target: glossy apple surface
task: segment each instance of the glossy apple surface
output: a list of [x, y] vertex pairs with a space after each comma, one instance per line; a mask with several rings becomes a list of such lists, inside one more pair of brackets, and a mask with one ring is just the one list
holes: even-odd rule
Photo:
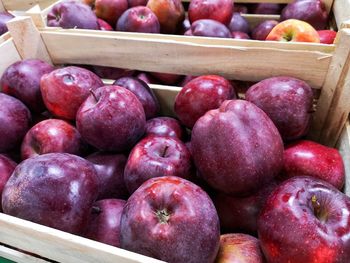
[[309, 177], [296, 177], [290, 179], [283, 183], [271, 194], [261, 212], [258, 221], [258, 231], [262, 249], [267, 261], [272, 263], [281, 262], [299, 263], [304, 262], [347, 262], [350, 257], [350, 198], [329, 184], [321, 180]]
[[219, 229], [219, 220], [214, 205], [206, 193], [198, 186], [182, 178], [165, 176], [148, 180], [128, 199], [122, 215], [121, 224], [121, 247], [128, 250], [172, 263], [186, 262], [197, 263], [210, 263], [214, 261], [218, 251], [220, 234]]
[[240, 32], [236, 31], [231, 33], [233, 39], [250, 39], [249, 35], [243, 32]]
[[188, 14], [190, 22], [193, 23], [198, 20], [205, 19], [212, 19], [217, 21], [225, 25], [229, 24], [233, 14], [233, 9], [234, 5], [232, 0], [192, 0], [189, 5]]
[[105, 21], [99, 18], [98, 19], [99, 29], [103, 31], [113, 31], [113, 27], [111, 26]]
[[145, 135], [166, 136], [178, 138], [179, 140], [183, 140], [185, 138], [186, 132], [184, 128], [177, 119], [176, 119], [169, 117], [159, 117], [148, 120], [146, 124], [146, 130]]
[[140, 6], [146, 6], [148, 1], [149, 0], [128, 0], [129, 7]]
[[229, 30], [232, 32], [238, 31], [243, 32], [247, 34], [249, 34], [250, 30], [250, 27], [248, 21], [243, 17], [242, 17], [240, 13], [236, 12], [235, 12], [232, 17], [230, 22], [228, 26]]
[[[2, 154], [0, 154], [0, 196], [1, 196], [5, 185], [10, 177], [12, 173], [17, 165], [16, 163], [6, 156]], [[0, 212], [2, 212], [2, 207], [0, 203]]]
[[257, 40], [266, 40], [266, 38], [274, 27], [278, 24], [278, 21], [274, 20], [265, 20], [256, 26], [252, 31], [252, 39]]
[[11, 14], [5, 11], [1, 11], [3, 12], [0, 12], [0, 36], [8, 31], [6, 24], [9, 21], [13, 18], [15, 17]]
[[111, 25], [115, 26], [119, 18], [128, 8], [128, 0], [95, 0], [94, 7], [94, 11], [97, 17], [102, 19], [106, 21]]
[[235, 99], [236, 97], [235, 91], [229, 81], [220, 76], [214, 75], [206, 75], [195, 78], [186, 84], [176, 97], [174, 107], [175, 112], [182, 123], [188, 128], [192, 128], [198, 119], [208, 111], [214, 109], [219, 108], [222, 103], [226, 100]]
[[320, 43], [325, 44], [333, 44], [335, 40], [337, 33], [336, 31], [330, 30], [320, 30], [318, 31], [317, 31], [319, 35], [320, 39]]
[[194, 36], [212, 37], [225, 38], [231, 38], [231, 34], [228, 28], [223, 24], [217, 21], [210, 19], [199, 19], [201, 20], [197, 20], [191, 24], [191, 29], [190, 33]]
[[237, 196], [248, 195], [273, 179], [281, 170], [283, 163], [283, 142], [277, 129], [273, 123], [263, 111], [253, 104], [247, 101], [239, 100], [230, 100], [224, 102], [219, 109], [209, 111], [197, 121], [192, 131], [191, 150], [196, 166], [202, 177], [209, 185], [215, 189], [225, 193]]
[[15, 169], [12, 175], [5, 186], [2, 197], [2, 205], [4, 213], [71, 233], [80, 234], [86, 226], [92, 205], [97, 196], [97, 182], [95, 169], [91, 163], [75, 155], [58, 153], [51, 153], [42, 155], [28, 159], [20, 163]]

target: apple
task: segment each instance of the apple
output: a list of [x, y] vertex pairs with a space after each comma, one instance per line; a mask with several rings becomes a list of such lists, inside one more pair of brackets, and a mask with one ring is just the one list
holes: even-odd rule
[[69, 153], [77, 155], [81, 155], [84, 151], [87, 148], [80, 135], [76, 128], [67, 122], [62, 120], [54, 119], [48, 119], [38, 123], [29, 130], [25, 136], [22, 143], [21, 150], [21, 154], [22, 160], [36, 156], [48, 153]]
[[219, 228], [219, 220], [214, 206], [208, 195], [198, 186], [184, 179], [170, 176], [165, 176], [148, 180], [139, 188], [134, 193], [128, 200], [123, 211], [121, 222], [121, 247], [128, 250], [165, 261], [171, 263], [188, 262], [197, 263], [210, 263], [214, 261], [218, 251], [220, 235]]
[[0, 12], [0, 36], [8, 31], [6, 24], [9, 21], [13, 18], [15, 17], [11, 14], [5, 11], [1, 11], [3, 12]]
[[50, 27], [75, 28], [99, 30], [99, 25], [96, 16], [89, 6], [83, 3], [72, 1], [63, 1], [53, 6], [51, 10], [47, 15], [47, 25]]
[[279, 174], [283, 164], [283, 143], [280, 135], [276, 127], [266, 114], [259, 108], [252, 103], [241, 100], [229, 100], [222, 103], [219, 109], [209, 111], [197, 121], [192, 131], [191, 148], [195, 164], [203, 179], [213, 188], [224, 193], [236, 196], [246, 196], [255, 192], [263, 185], [266, 184]]
[[128, 0], [128, 3], [129, 7], [140, 6], [146, 6], [148, 1], [149, 0]]
[[175, 99], [174, 110], [180, 121], [187, 127], [191, 129], [199, 118], [204, 115], [207, 111], [219, 108], [222, 103], [226, 100], [235, 99], [236, 97], [235, 91], [229, 81], [220, 76], [214, 75], [204, 75], [196, 78], [187, 83], [177, 95]]
[[120, 17], [117, 23], [116, 27], [118, 31], [134, 32], [153, 33], [160, 33], [160, 24], [156, 15], [148, 8], [144, 6], [137, 6], [126, 10]]
[[231, 34], [228, 28], [223, 24], [217, 21], [210, 19], [203, 19], [199, 20], [196, 20], [191, 26], [191, 31], [190, 31], [193, 36], [213, 37], [224, 38], [231, 38]]
[[242, 17], [240, 13], [236, 12], [234, 12], [230, 22], [228, 26], [228, 28], [231, 32], [240, 31], [238, 32], [243, 32], [247, 34], [249, 34], [250, 30], [250, 27], [248, 21], [243, 17]]
[[97, 17], [102, 19], [109, 23], [109, 24], [115, 26], [119, 18], [128, 8], [128, 0], [95, 0], [92, 6]]
[[151, 178], [166, 176], [175, 176], [184, 178], [190, 181], [193, 169], [192, 164], [191, 155], [185, 144], [178, 139], [173, 137], [155, 136], [148, 136], [140, 141], [133, 149], [130, 154], [124, 172], [124, 180], [127, 188], [131, 194], [146, 181]]
[[184, 32], [184, 36], [193, 36], [192, 30], [190, 29], [188, 29], [188, 30]]
[[98, 76], [103, 79], [109, 79], [114, 80], [118, 79], [122, 77], [126, 77], [131, 76], [134, 74], [134, 71], [132, 70], [117, 68], [113, 67], [99, 66], [93, 65], [91, 68], [92, 71]]
[[144, 134], [146, 121], [145, 115], [142, 104], [132, 92], [120, 86], [104, 86], [94, 91], [83, 103], [77, 113], [76, 122], [78, 130], [82, 136], [87, 142], [101, 151], [108, 151], [123, 152], [128, 150], [133, 147], [136, 143]]
[[218, 254], [216, 258], [215, 263], [264, 263], [265, 261], [262, 253], [260, 247], [259, 240], [252, 236], [244, 234], [237, 233], [233, 234], [226, 234], [220, 236], [220, 248]]
[[113, 31], [112, 25], [111, 27], [106, 21], [105, 21], [99, 18], [98, 17], [98, 22], [100, 30], [105, 31]]
[[225, 231], [234, 232], [241, 231], [246, 233], [255, 234], [257, 233], [257, 221], [259, 213], [264, 204], [271, 193], [278, 185], [277, 181], [273, 180], [260, 188], [257, 192], [249, 196], [245, 197], [234, 197], [220, 192], [212, 194], [212, 199], [214, 203], [218, 213], [220, 221], [221, 228]]
[[153, 77], [149, 73], [143, 72], [141, 72], [136, 75], [136, 78], [141, 80], [148, 84], [156, 84], [159, 82]]
[[27, 107], [23, 103], [17, 99], [4, 93], [0, 93], [0, 139], [0, 153], [4, 153], [13, 149], [20, 145], [21, 142], [27, 131], [29, 130], [31, 121], [31, 114]]
[[193, 23], [198, 20], [205, 19], [210, 19], [215, 20], [227, 26], [230, 22], [233, 14], [233, 10], [234, 4], [232, 0], [192, 0], [189, 5], [188, 14], [190, 22]]
[[291, 42], [289, 41], [296, 42], [310, 42], [319, 43], [320, 41], [319, 36], [316, 30], [309, 24], [303, 21], [298, 20], [294, 19], [290, 19], [279, 23], [275, 26], [267, 36], [266, 40], [274, 41]]
[[182, 140], [186, 137], [186, 132], [178, 120], [170, 117], [158, 117], [148, 120], [146, 123], [146, 128], [145, 135], [147, 136], [151, 135], [160, 136], [165, 136], [177, 138], [177, 139]]
[[74, 234], [81, 234], [86, 226], [91, 208], [97, 196], [97, 182], [95, 169], [91, 163], [77, 156], [64, 153], [50, 153], [30, 158], [20, 163], [16, 168], [5, 186], [2, 196], [2, 205], [4, 213], [23, 219], [27, 220]]
[[246, 5], [242, 4], [236, 4], [235, 2], [234, 7], [234, 12], [237, 12], [243, 14], [247, 14], [248, 12], [248, 7]]
[[57, 69], [48, 74], [45, 74], [41, 79], [40, 87], [44, 102], [48, 110], [53, 114], [58, 117], [70, 120], [74, 120], [77, 112], [80, 106], [89, 95], [91, 90], [95, 90], [103, 85], [102, 80], [96, 75], [90, 71], [79, 67], [72, 66], [68, 67]]
[[274, 14], [279, 15], [281, 12], [281, 6], [280, 4], [270, 3], [256, 3], [258, 4], [253, 4], [251, 11], [252, 14], [269, 14], [273, 15]]
[[310, 177], [294, 177], [284, 182], [270, 195], [259, 216], [258, 221], [258, 232], [261, 246], [264, 254], [268, 262], [288, 262], [292, 263], [307, 262], [347, 262], [350, 257], [350, 198], [331, 185], [321, 180]]
[[[0, 154], [0, 197], [1, 197], [4, 187], [11, 175], [17, 165], [16, 163], [6, 156], [2, 154]], [[0, 202], [0, 212], [2, 212], [2, 207]]]
[[176, 32], [178, 28], [182, 23], [185, 18], [185, 11], [181, 0], [148, 0], [147, 6], [158, 18], [160, 25], [160, 29], [162, 33], [172, 34]]
[[304, 140], [293, 143], [287, 146], [284, 152], [283, 178], [289, 178], [302, 175], [315, 177], [323, 180], [327, 182], [340, 190], [342, 189], [345, 181], [345, 170], [343, 160], [338, 150], [328, 147], [322, 145], [311, 141]]
[[337, 33], [336, 31], [330, 30], [320, 30], [318, 31], [317, 31], [319, 35], [320, 39], [320, 43], [325, 44], [333, 44], [335, 40]]
[[142, 105], [146, 116], [146, 120], [154, 117], [158, 115], [160, 110], [160, 106], [157, 98], [147, 83], [139, 79], [132, 77], [122, 77], [114, 82], [113, 85], [115, 85], [123, 87], [127, 89], [133, 93], [138, 98]]
[[167, 73], [153, 72], [149, 72], [150, 75], [154, 77], [158, 80], [160, 81], [160, 83], [167, 85], [175, 85], [182, 77], [182, 75], [172, 74]]
[[236, 31], [231, 33], [233, 39], [250, 39], [249, 35], [243, 32], [240, 32]]
[[281, 76], [279, 77], [274, 77], [263, 80], [252, 86], [247, 90], [245, 99], [253, 103], [265, 112], [272, 120], [278, 129], [284, 141], [294, 140], [306, 135], [309, 129], [312, 115], [313, 101], [313, 93], [311, 88], [305, 81], [290, 77]]
[[322, 30], [326, 27], [328, 20], [328, 16], [326, 8], [324, 4], [321, 0], [298, 0], [288, 4], [282, 11], [281, 16], [281, 21], [291, 19], [296, 19], [304, 21], [308, 23], [312, 26], [317, 30]]
[[178, 29], [177, 34], [180, 35], [185, 35], [183, 34], [191, 28], [191, 24], [188, 18], [185, 18], [182, 23], [181, 25]]
[[275, 20], [266, 20], [254, 27], [254, 28], [252, 31], [252, 39], [257, 40], [265, 40], [271, 31], [279, 22]]
[[117, 199], [104, 199], [106, 200], [101, 200], [94, 203], [90, 217], [88, 223], [87, 229], [84, 235], [86, 237], [94, 240], [100, 242], [113, 246], [120, 247], [120, 222], [123, 209], [126, 201]]
[[112, 198], [125, 199], [129, 196], [124, 180], [124, 169], [127, 161], [127, 157], [123, 154], [115, 154], [109, 153], [97, 152], [85, 158], [92, 163], [97, 173], [98, 184], [99, 194], [97, 200]]
[[6, 69], [1, 78], [0, 83], [2, 92], [15, 97], [22, 101], [31, 110], [37, 113], [41, 113], [46, 109], [43, 101], [40, 89], [40, 80], [43, 75], [49, 73], [55, 69], [49, 64], [43, 61], [36, 59], [28, 59], [26, 60], [19, 61], [11, 65]]

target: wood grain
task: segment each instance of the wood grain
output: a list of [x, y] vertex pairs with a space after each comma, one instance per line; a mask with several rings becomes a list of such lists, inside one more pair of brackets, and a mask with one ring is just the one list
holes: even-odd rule
[[17, 250], [13, 249], [0, 245], [0, 257], [5, 257], [5, 258], [18, 263], [46, 263], [49, 261], [44, 260], [28, 254], [21, 252]]
[[52, 4], [53, 3], [57, 2], [57, 0], [1, 0], [6, 10], [20, 10], [24, 11], [29, 9], [35, 5], [39, 4], [41, 8], [46, 8]]
[[7, 67], [16, 62], [20, 60], [21, 58], [16, 48], [12, 39], [9, 39], [2, 43], [0, 43], [1, 64], [0, 62], [0, 76], [2, 76], [2, 75], [7, 68]]

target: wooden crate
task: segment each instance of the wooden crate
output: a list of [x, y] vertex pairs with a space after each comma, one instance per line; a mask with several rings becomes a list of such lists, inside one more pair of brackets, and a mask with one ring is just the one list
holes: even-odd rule
[[[20, 59], [39, 58], [54, 64], [89, 64], [182, 74], [220, 74], [226, 77], [257, 81], [275, 75], [292, 75], [305, 80], [312, 85], [315, 90], [320, 91], [321, 95], [318, 99], [318, 108], [315, 114], [316, 123], [320, 117], [333, 116], [339, 121], [338, 114], [343, 113], [345, 123], [336, 127], [326, 127], [328, 132], [333, 132], [341, 135], [339, 140], [335, 140], [345, 161], [347, 177], [345, 191], [350, 196], [350, 160], [349, 156], [350, 146], [350, 125], [347, 121], [349, 109], [344, 107], [349, 92], [348, 82], [350, 38], [350, 29], [341, 29], [338, 43], [334, 45], [274, 43], [250, 41], [239, 41], [220, 39], [211, 39], [209, 45], [206, 39], [168, 36], [161, 40], [155, 36], [150, 38], [145, 34], [137, 34], [89, 31], [85, 30], [65, 30], [42, 27], [37, 28], [30, 17], [18, 17], [7, 23], [12, 37], [0, 44], [0, 54], [7, 57], [1, 60], [0, 74], [12, 63]], [[118, 262], [122, 263], [145, 262], [161, 262], [150, 258], [83, 238], [3, 214], [0, 214], [0, 243], [45, 257], [51, 260], [68, 263], [93, 262]], [[160, 102], [164, 114], [173, 114], [174, 98], [181, 88], [158, 85], [150, 85]], [[35, 256], [0, 245], [0, 256], [12, 259], [19, 262], [46, 262]], [[329, 124], [335, 120], [325, 118]], [[324, 130], [311, 130], [323, 134]], [[336, 107], [335, 103], [341, 106]]]
[[25, 11], [31, 8], [36, 5], [38, 5], [42, 8], [46, 8], [56, 1], [54, 0], [0, 0], [0, 11], [8, 10], [9, 11]]

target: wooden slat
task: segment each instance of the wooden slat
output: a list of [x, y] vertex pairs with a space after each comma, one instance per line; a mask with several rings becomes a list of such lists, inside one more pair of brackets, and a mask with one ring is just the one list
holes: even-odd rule
[[338, 28], [341, 28], [345, 26], [341, 24], [350, 24], [350, 0], [335, 0], [333, 6], [333, 12], [336, 22]]
[[42, 8], [46, 8], [52, 4], [53, 3], [57, 2], [57, 0], [1, 0], [4, 6], [7, 10], [20, 10], [24, 11], [29, 9], [34, 6], [38, 4]]
[[6, 10], [2, 1], [3, 0], [0, 0], [0, 12], [5, 11], [6, 11]]
[[19, 263], [48, 263], [48, 261], [44, 260], [28, 254], [21, 252], [17, 250], [13, 249], [0, 245], [0, 257], [3, 257], [12, 261]]
[[350, 196], [350, 125], [349, 120], [347, 120], [342, 132], [341, 136], [337, 144], [337, 148], [338, 148], [343, 159], [345, 168], [346, 180], [345, 184], [344, 191], [346, 195]]
[[21, 58], [11, 38], [2, 43], [0, 44], [0, 48], [1, 52], [0, 55], [1, 59], [0, 68], [0, 76], [2, 76], [2, 75], [7, 68], [7, 67], [16, 62], [20, 60]]

